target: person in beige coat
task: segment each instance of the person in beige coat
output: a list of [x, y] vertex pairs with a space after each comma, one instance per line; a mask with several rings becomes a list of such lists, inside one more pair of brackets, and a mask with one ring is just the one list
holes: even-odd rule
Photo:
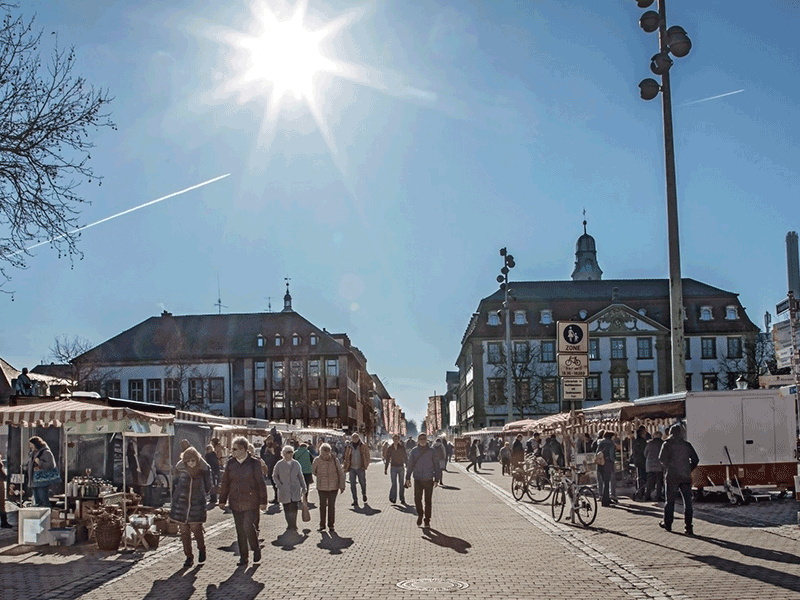
[[343, 467], [344, 471], [349, 473], [349, 477], [350, 481], [354, 507], [358, 508], [358, 500], [356, 482], [360, 483], [363, 501], [366, 505], [367, 500], [366, 487], [366, 471], [370, 462], [370, 455], [368, 446], [362, 442], [358, 433], [353, 433], [350, 442], [345, 449], [343, 460]]
[[312, 473], [316, 481], [316, 485], [319, 495], [320, 523], [318, 531], [325, 531], [326, 516], [327, 515], [327, 528], [333, 533], [335, 524], [335, 505], [337, 493], [345, 493], [345, 477], [343, 468], [333, 453], [331, 446], [327, 443], [320, 445], [320, 455], [314, 459], [312, 466]]

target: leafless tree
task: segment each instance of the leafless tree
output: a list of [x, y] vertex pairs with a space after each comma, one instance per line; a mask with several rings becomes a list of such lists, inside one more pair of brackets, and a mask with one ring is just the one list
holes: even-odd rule
[[[544, 362], [539, 344], [526, 343], [516, 345], [512, 359], [512, 379], [515, 389], [513, 411], [520, 419], [553, 413], [552, 407], [557, 407], [557, 371], [556, 362]], [[500, 344], [499, 355], [493, 358], [494, 375], [490, 378], [499, 382], [497, 391], [490, 390], [490, 397], [486, 400], [489, 405], [507, 404], [506, 378], [507, 368], [505, 344]], [[546, 402], [551, 397], [553, 402]]]
[[93, 88], [75, 71], [75, 49], [64, 50], [54, 43], [49, 60], [42, 60], [43, 32], [34, 30], [34, 21], [12, 14], [16, 6], [0, 2], [0, 12], [4, 13], [0, 29], [0, 290], [10, 279], [7, 268], [25, 268], [30, 246], [46, 241], [62, 256], [80, 256], [77, 246], [80, 205], [86, 202], [77, 192], [82, 183], [101, 182], [88, 164], [94, 144], [89, 134], [103, 127], [115, 128], [106, 110], [111, 99], [106, 90]]
[[[164, 356], [165, 362], [165, 381], [164, 400], [180, 410], [198, 410], [208, 413], [211, 394], [210, 386], [212, 378], [216, 377], [216, 372], [212, 366], [199, 363], [188, 350], [187, 345], [180, 331], [176, 329], [167, 343]], [[190, 390], [190, 386], [199, 384], [199, 389]], [[169, 396], [167, 392], [175, 389], [175, 395]], [[169, 384], [175, 387], [168, 388]]]
[[93, 347], [89, 340], [78, 336], [63, 335], [54, 337], [54, 343], [49, 349], [51, 360], [59, 364], [69, 365], [71, 372], [71, 379], [75, 382], [77, 391], [94, 391], [102, 394], [105, 393], [105, 384], [109, 381], [117, 378], [120, 370], [104, 367], [91, 360], [80, 358]]
[[736, 389], [736, 380], [741, 374], [748, 383], [748, 388], [754, 389], [759, 387], [759, 376], [770, 373], [770, 365], [774, 364], [775, 354], [773, 342], [769, 334], [758, 333], [753, 336], [744, 337], [740, 356], [727, 356], [727, 348], [725, 356], [718, 359], [718, 365], [719, 369], [717, 374], [718, 386], [723, 389]]

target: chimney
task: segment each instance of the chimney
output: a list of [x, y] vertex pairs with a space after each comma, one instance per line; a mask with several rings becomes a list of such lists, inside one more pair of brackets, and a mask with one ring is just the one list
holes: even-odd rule
[[792, 291], [796, 297], [800, 296], [800, 260], [798, 257], [798, 234], [794, 231], [789, 231], [786, 236], [787, 267], [788, 285], [788, 290]]

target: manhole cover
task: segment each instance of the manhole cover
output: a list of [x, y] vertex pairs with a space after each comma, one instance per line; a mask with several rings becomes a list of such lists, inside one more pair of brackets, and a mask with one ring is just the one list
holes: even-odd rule
[[435, 578], [428, 579], [415, 579], [402, 581], [396, 584], [401, 589], [417, 591], [446, 591], [451, 592], [466, 589], [470, 585], [464, 582], [451, 579]]

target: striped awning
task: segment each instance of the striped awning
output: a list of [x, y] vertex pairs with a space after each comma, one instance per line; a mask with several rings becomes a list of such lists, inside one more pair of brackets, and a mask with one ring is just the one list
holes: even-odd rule
[[188, 421], [209, 424], [228, 424], [231, 422], [228, 418], [210, 414], [187, 411], [177, 410], [175, 416], [176, 420]]
[[91, 403], [72, 400], [59, 400], [50, 402], [11, 407], [0, 407], [0, 422], [9, 425], [28, 427], [38, 426], [47, 427], [53, 426], [60, 427], [66, 424], [80, 424], [94, 422], [119, 423], [125, 421], [138, 421], [144, 423], [159, 424], [163, 426], [174, 421], [173, 415], [144, 412], [122, 407], [113, 408]]

